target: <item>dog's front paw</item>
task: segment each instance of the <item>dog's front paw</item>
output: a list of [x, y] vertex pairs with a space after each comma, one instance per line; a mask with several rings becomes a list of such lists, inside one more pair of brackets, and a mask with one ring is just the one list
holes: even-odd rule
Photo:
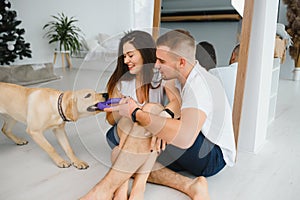
[[62, 161], [61, 161], [58, 163], [57, 164], [58, 167], [63, 168], [67, 168], [71, 166], [71, 163], [68, 162], [64, 160]]
[[72, 163], [73, 165], [74, 166], [79, 169], [87, 169], [89, 166], [86, 162], [82, 161], [78, 160], [80, 161], [77, 161]]
[[14, 142], [18, 145], [24, 145], [28, 144], [28, 141], [22, 138], [17, 138]]

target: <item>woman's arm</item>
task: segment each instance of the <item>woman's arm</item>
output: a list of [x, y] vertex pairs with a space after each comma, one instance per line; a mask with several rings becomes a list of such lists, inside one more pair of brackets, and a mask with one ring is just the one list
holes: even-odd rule
[[[110, 125], [114, 125], [115, 124], [119, 121], [122, 116], [118, 114], [120, 113], [118, 112], [106, 112], [106, 119]], [[109, 98], [119, 98], [123, 97], [121, 93], [120, 94], [119, 90], [116, 89], [112, 95], [111, 94]]]

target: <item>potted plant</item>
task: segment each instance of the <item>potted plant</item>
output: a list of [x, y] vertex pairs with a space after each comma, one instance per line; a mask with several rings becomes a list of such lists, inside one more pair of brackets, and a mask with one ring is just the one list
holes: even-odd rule
[[59, 44], [59, 51], [70, 51], [71, 55], [73, 53], [78, 53], [80, 50], [82, 45], [81, 44], [80, 40], [83, 38], [82, 35], [83, 34], [80, 28], [75, 25], [75, 23], [79, 21], [73, 17], [69, 17], [67, 16], [63, 13], [59, 13], [58, 16], [52, 16], [55, 20], [49, 22], [43, 26], [43, 29], [47, 29], [47, 31], [45, 35], [49, 40], [49, 44], [58, 42]]

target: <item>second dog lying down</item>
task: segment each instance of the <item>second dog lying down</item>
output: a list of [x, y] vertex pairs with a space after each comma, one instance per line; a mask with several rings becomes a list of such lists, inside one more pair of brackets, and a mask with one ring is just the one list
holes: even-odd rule
[[[0, 82], [0, 89], [1, 93], [0, 98], [0, 113], [4, 118], [4, 124], [2, 128], [2, 131], [6, 136], [19, 145], [23, 145], [28, 143], [27, 141], [14, 135], [12, 132], [12, 128], [17, 121], [27, 124], [27, 132], [31, 137], [43, 150], [47, 152], [56, 165], [63, 168], [68, 167], [72, 164], [79, 169], [84, 169], [88, 168], [88, 164], [76, 157], [69, 143], [65, 130], [65, 123], [68, 121], [76, 121], [80, 118], [97, 114], [99, 111], [96, 106], [97, 102], [106, 101], [108, 97], [108, 93], [96, 93], [95, 91], [88, 89], [73, 91], [64, 91], [66, 92], [48, 88], [29, 88], [13, 84], [5, 83]], [[43, 134], [46, 129], [52, 129], [60, 144], [71, 161], [71, 163], [65, 160], [58, 154], [54, 148], [46, 139]]]

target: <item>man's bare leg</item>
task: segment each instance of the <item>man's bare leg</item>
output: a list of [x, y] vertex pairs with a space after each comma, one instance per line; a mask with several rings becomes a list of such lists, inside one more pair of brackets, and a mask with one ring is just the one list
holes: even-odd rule
[[151, 172], [147, 182], [149, 182], [166, 186], [173, 188], [182, 192], [186, 194], [193, 200], [208, 200], [210, 199], [208, 191], [208, 185], [205, 177], [201, 176], [194, 179], [184, 176], [169, 169], [165, 167], [158, 163], [155, 164], [155, 169], [158, 169]]

